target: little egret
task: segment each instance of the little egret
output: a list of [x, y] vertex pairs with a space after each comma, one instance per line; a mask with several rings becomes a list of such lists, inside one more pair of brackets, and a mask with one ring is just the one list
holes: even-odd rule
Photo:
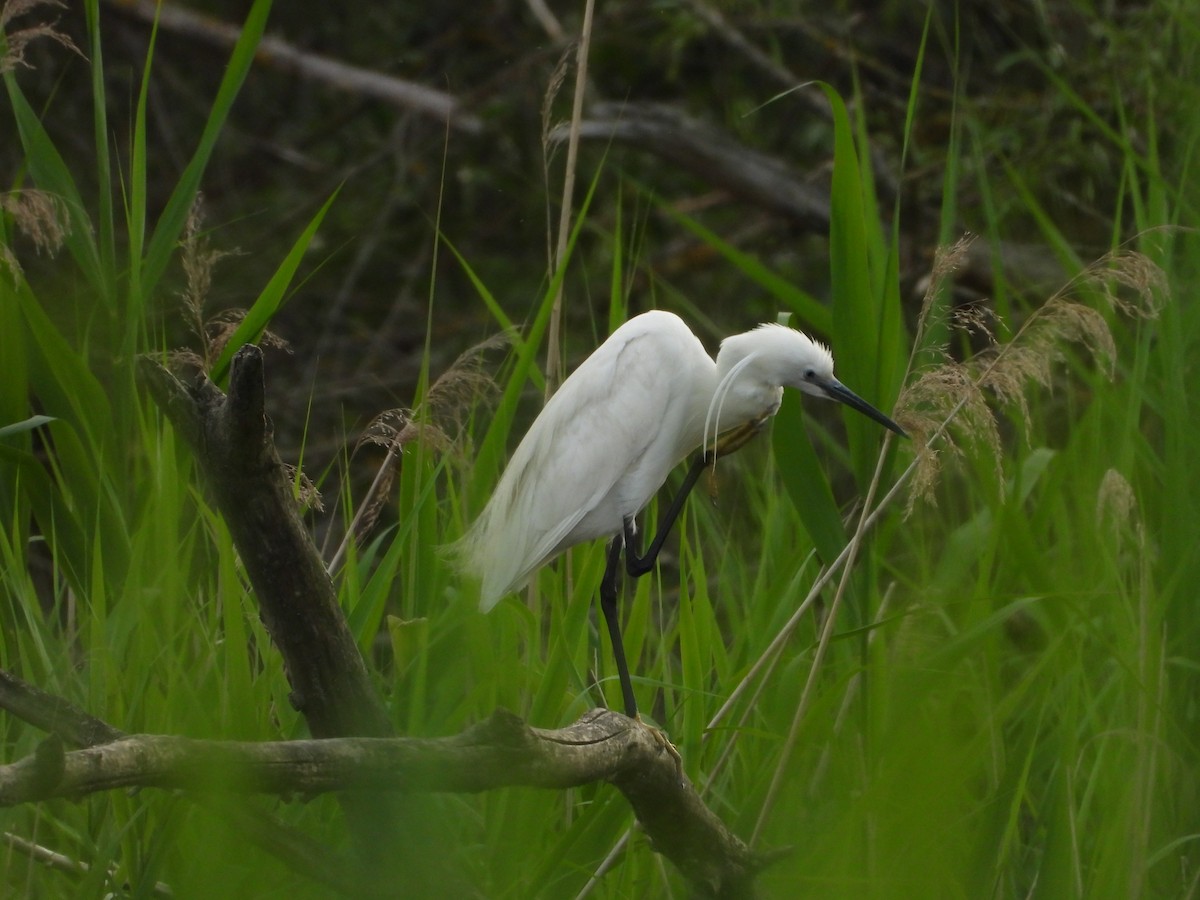
[[[481, 611], [491, 610], [504, 595], [525, 585], [535, 570], [574, 545], [602, 537], [612, 539], [600, 588], [600, 603], [610, 636], [627, 714], [636, 719], [637, 709], [621, 639], [617, 605], [622, 550], [627, 574], [636, 578], [651, 570], [686, 497], [707, 463], [744, 443], [779, 409], [784, 386], [844, 403], [903, 436], [901, 427], [836, 380], [830, 350], [790, 327], [770, 323], [723, 340], [715, 361], [678, 315], [653, 310], [626, 321], [570, 375], [545, 406], [517, 448], [486, 507], [456, 548], [462, 569], [481, 582]], [[644, 555], [639, 552], [635, 518], [665, 482], [670, 471], [697, 447], [700, 451]]]

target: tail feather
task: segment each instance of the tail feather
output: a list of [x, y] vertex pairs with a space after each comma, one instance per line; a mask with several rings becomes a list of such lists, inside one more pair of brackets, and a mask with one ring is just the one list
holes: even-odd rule
[[504, 536], [506, 529], [492, 527], [490, 506], [462, 538], [450, 545], [447, 550], [461, 572], [479, 586], [479, 607], [482, 612], [489, 612], [508, 593], [519, 588], [529, 574], [519, 571], [520, 554], [505, 546]]

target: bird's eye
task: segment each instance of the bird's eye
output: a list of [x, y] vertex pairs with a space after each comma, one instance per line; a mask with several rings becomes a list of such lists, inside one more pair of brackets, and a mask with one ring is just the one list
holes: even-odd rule
[[810, 367], [805, 370], [804, 376], [807, 380], [811, 380], [815, 378], [816, 374], [814, 369]]

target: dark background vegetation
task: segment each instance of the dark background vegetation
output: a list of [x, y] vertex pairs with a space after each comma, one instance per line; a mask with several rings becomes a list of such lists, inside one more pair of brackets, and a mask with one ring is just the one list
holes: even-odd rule
[[[234, 251], [216, 270], [209, 310], [248, 306], [295, 235], [331, 191], [343, 188], [318, 240], [323, 263], [308, 275], [273, 326], [295, 352], [271, 363], [277, 402], [297, 404], [278, 419], [285, 443], [297, 444], [306, 408], [319, 420], [309, 452], [328, 462], [345, 428], [351, 435], [381, 408], [411, 403], [428, 330], [433, 372], [495, 328], [455, 259], [443, 249], [434, 257], [435, 221], [519, 323], [546, 286], [548, 237], [556, 226], [564, 147], [543, 143], [542, 108], [566, 42], [552, 38], [525, 3], [279, 4], [268, 31], [306, 51], [444, 90], [484, 121], [478, 134], [277, 69], [267, 57], [248, 79], [204, 181], [205, 223], [215, 248]], [[1154, 27], [1155, 4], [936, 3], [919, 92], [919, 116], [904, 171], [899, 169], [908, 98], [926, 14], [924, 4], [745, 3], [720, 4], [729, 25], [801, 82], [825, 80], [854, 102], [871, 136], [881, 197], [898, 192], [902, 207], [901, 274], [914, 306], [935, 246], [967, 230], [991, 235], [970, 276], [982, 292], [995, 276], [1042, 288], [1063, 273], [1052, 249], [1028, 245], [1035, 226], [1023, 197], [987, 186], [1009, 166], [1022, 173], [1029, 192], [1089, 259], [1112, 240], [1110, 201], [1123, 164], [1056, 87], [1067, 81], [1111, 128], [1143, 119], [1146, 83], [1179, 58], [1167, 46], [1146, 57], [1145, 29]], [[773, 303], [655, 207], [644, 191], [680, 208], [817, 296], [827, 296], [826, 237], [719, 189], [640, 148], [585, 141], [579, 168], [581, 191], [598, 172], [601, 188], [565, 292], [570, 333], [603, 335], [611, 241], [619, 202], [633, 253], [631, 308], [693, 304], [706, 343], [775, 314]], [[792, 85], [764, 68], [699, 15], [691, 3], [600, 3], [591, 47], [588, 99], [666, 104], [779, 160], [802, 182], [827, 188], [832, 152], [831, 126], [815, 87], [771, 101]], [[164, 202], [203, 124], [228, 51], [167, 29], [154, 63], [149, 122], [151, 202]], [[90, 154], [88, 66], [47, 44], [33, 51], [26, 90], [54, 103], [47, 125], [65, 153]], [[102, 7], [114, 153], [121, 157], [148, 39], [148, 25], [113, 3]], [[975, 123], [965, 136], [955, 224], [940, 222], [944, 172], [955, 110]], [[187, 342], [171, 290], [156, 298], [167, 343]], [[188, 7], [228, 23], [240, 23], [244, 3], [194, 3]], [[568, 37], [577, 33], [582, 9], [559, 5], [554, 11]], [[552, 98], [553, 123], [570, 118], [570, 82]], [[1186, 96], [1157, 96], [1158, 116], [1168, 124]], [[81, 14], [68, 8], [60, 24], [84, 46]], [[1001, 255], [997, 241], [1009, 242], [1007, 271], [989, 261]], [[590, 341], [567, 351], [575, 361], [591, 348]]]
[[[590, 48], [585, 119], [613, 104], [688, 118], [687, 139], [773, 160], [778, 177], [818, 198], [829, 194], [836, 139], [827, 99], [810, 81], [830, 83], [856, 117], [858, 149], [879, 200], [844, 191], [880, 219], [896, 254], [900, 303], [912, 336], [937, 249], [977, 233], [948, 295], [1009, 342], [1066, 281], [1117, 246], [1149, 253], [1163, 278], [1131, 278], [1129, 260], [1099, 271], [1161, 304], [1161, 321], [1109, 311], [1089, 320], [1115, 342], [1112, 380], [1072, 344], [1037, 345], [1047, 374], [1022, 404], [996, 402], [999, 460], [969, 442], [954, 466], [910, 518], [891, 502], [863, 550], [839, 614], [802, 616], [776, 658], [768, 646], [802, 604], [819, 568], [803, 489], [834, 481], [834, 530], [867, 493], [866, 448], [827, 403], [782, 410], [764, 439], [723, 463], [719, 503], [693, 498], [658, 570], [625, 596], [626, 639], [646, 708], [679, 745], [686, 771], [729, 827], [761, 849], [792, 848], [760, 881], [775, 896], [1197, 897], [1199, 810], [1195, 526], [1200, 514], [1194, 405], [1200, 326], [1192, 295], [1200, 264], [1194, 231], [1200, 31], [1191, 0], [811, 4], [773, 0], [715, 3], [599, 2]], [[218, 252], [205, 312], [249, 307], [330, 194], [339, 191], [271, 328], [292, 346], [267, 355], [268, 405], [282, 454], [318, 480], [331, 510], [310, 515], [328, 562], [383, 454], [345, 456], [380, 409], [430, 402], [423, 382], [498, 328], [467, 268], [518, 324], [528, 324], [546, 295], [563, 179], [565, 149], [545, 134], [570, 118], [573, 48], [584, 4], [500, 3], [276, 4], [267, 33], [309, 53], [414, 82], [456, 97], [474, 129], [297, 74], [264, 51], [243, 86], [202, 180], [205, 239]], [[41, 251], [0, 218], [27, 277], [0, 281], [1, 426], [19, 425], [0, 442], [0, 664], [127, 731], [266, 741], [308, 734], [230, 538], [177, 434], [134, 383], [134, 355], [197, 344], [184, 312], [181, 251], [142, 309], [129, 271], [104, 272], [105, 307], [70, 253]], [[514, 397], [478, 411], [452, 464], [431, 441], [411, 444], [369, 536], [351, 548], [335, 578], [339, 601], [398, 734], [454, 735], [503, 706], [541, 727], [564, 726], [612, 691], [611, 662], [591, 609], [604, 551], [588, 546], [539, 573], [536, 598], [509, 599], [484, 618], [439, 549], [464, 533], [542, 393], [501, 349], [484, 366]], [[610, 298], [680, 312], [707, 344], [777, 315], [783, 302], [753, 277], [753, 263], [840, 310], [862, 297], [836, 292], [838, 248], [820, 222], [784, 213], [648, 147], [591, 138], [582, 142], [574, 207], [597, 184], [564, 284], [565, 355], [572, 366], [608, 333]], [[326, 888], [273, 858], [222, 815], [179, 793], [151, 789], [1, 809], [0, 828], [93, 865], [89, 874], [48, 873], [24, 854], [4, 856], [4, 888], [57, 895], [149, 894], [160, 877], [182, 896], [323, 896]], [[564, 793], [511, 790], [429, 800], [428, 864], [489, 897], [575, 896], [616, 846], [619, 865], [599, 881], [598, 896], [661, 896], [682, 882], [634, 833], [629, 806], [606, 785]], [[121, 210], [150, 31], [139, 4], [101, 2], [102, 90], [81, 56], [40, 40], [15, 76], [79, 185], [87, 216], [124, 267], [136, 210]], [[163, 26], [148, 81], [146, 222], [152, 230], [194, 150], [230, 57], [229, 47]], [[327, 797], [244, 802], [336, 854], [351, 844], [335, 802]], [[106, 226], [98, 216], [92, 99], [105, 103], [117, 212]], [[14, 187], [29, 188], [47, 160], [5, 132], [0, 167]], [[5, 763], [32, 755], [45, 733], [5, 715]], [[236, 26], [251, 4], [196, 2], [184, 8]], [[80, 3], [52, 13], [79, 47], [90, 46]], [[773, 664], [715, 728], [714, 712], [769, 657]], [[871, 284], [892, 302], [883, 242], [871, 245]], [[891, 444], [881, 494], [922, 444]], [[737, 263], [681, 222], [684, 214], [748, 256]], [[978, 332], [949, 341], [958, 360], [987, 343]], [[842, 373], [862, 347], [830, 338]], [[926, 350], [910, 385], [940, 357]], [[1094, 282], [1067, 299], [1099, 300]], [[836, 611], [833, 586], [814, 606]]]

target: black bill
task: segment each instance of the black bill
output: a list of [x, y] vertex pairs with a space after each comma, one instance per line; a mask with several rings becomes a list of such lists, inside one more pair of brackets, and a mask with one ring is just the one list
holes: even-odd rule
[[822, 388], [830, 399], [840, 402], [854, 409], [901, 436], [907, 437], [906, 433], [894, 421], [835, 379], [831, 379], [820, 384]]

